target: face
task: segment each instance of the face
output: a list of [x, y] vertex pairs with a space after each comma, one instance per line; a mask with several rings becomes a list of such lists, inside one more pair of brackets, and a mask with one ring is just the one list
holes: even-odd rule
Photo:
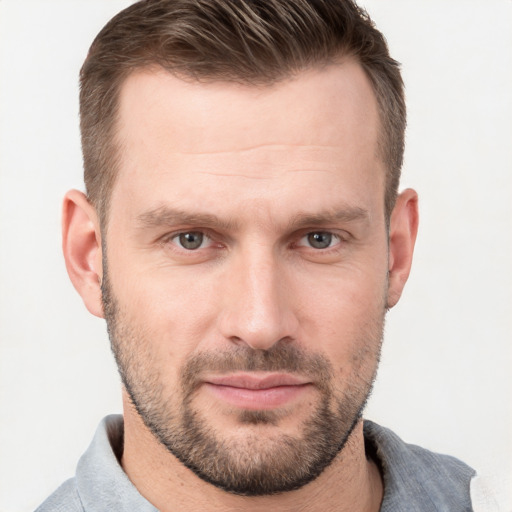
[[375, 96], [361, 68], [350, 60], [342, 64], [302, 74], [292, 80], [261, 88], [233, 84], [184, 82], [162, 71], [137, 72], [122, 87], [118, 133], [121, 157], [119, 174], [112, 194], [109, 221], [104, 240], [103, 304], [112, 344], [127, 392], [146, 426], [167, 449], [203, 479], [234, 493], [256, 495], [296, 489], [314, 478], [335, 459], [359, 419], [376, 373], [386, 306], [388, 261], [386, 224], [384, 214], [384, 167], [377, 154], [378, 118]]

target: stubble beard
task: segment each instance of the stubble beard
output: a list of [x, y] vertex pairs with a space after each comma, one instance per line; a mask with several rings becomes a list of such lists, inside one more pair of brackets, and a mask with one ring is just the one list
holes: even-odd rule
[[[381, 317], [373, 319], [362, 329], [361, 336], [354, 344], [360, 348], [353, 358], [354, 367], [350, 375], [346, 375], [347, 382], [344, 393], [336, 391], [332, 365], [325, 356], [300, 350], [287, 340], [280, 340], [268, 350], [254, 350], [246, 346], [236, 347], [230, 352], [199, 353], [190, 357], [180, 372], [180, 382], [173, 398], [165, 392], [163, 376], [158, 372], [157, 359], [152, 351], [151, 342], [139, 329], [132, 325], [123, 313], [111, 289], [105, 265], [102, 289], [103, 306], [111, 345], [123, 384], [134, 407], [148, 429], [165, 448], [200, 478], [227, 492], [238, 495], [257, 496], [277, 494], [300, 488], [318, 477], [343, 449], [359, 421], [372, 389], [380, 356], [384, 319], [384, 310]], [[257, 411], [241, 410], [236, 418], [248, 434], [230, 438], [214, 430], [202, 415], [202, 411], [194, 407], [194, 398], [201, 383], [200, 374], [235, 371], [283, 371], [311, 378], [319, 393], [318, 402], [311, 414], [302, 424], [302, 435], [294, 437], [279, 431], [280, 412], [276, 411]], [[261, 436], [259, 429], [271, 426], [275, 426], [273, 435]]]

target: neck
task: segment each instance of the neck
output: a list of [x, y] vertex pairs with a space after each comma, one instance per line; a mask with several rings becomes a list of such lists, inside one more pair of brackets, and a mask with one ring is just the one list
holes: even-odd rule
[[124, 399], [124, 450], [122, 460], [123, 469], [141, 495], [162, 512], [178, 510], [185, 512], [201, 510], [218, 511], [231, 511], [248, 510], [255, 512], [271, 510], [277, 512], [307, 510], [313, 512], [347, 511], [354, 512], [375, 512], [379, 510], [383, 494], [383, 485], [379, 471], [374, 463], [366, 459], [362, 425], [362, 421], [356, 426], [344, 448], [318, 478], [298, 490], [268, 496], [248, 497], [230, 494], [202, 480], [186, 467], [163, 446], [146, 427], [125, 395]]

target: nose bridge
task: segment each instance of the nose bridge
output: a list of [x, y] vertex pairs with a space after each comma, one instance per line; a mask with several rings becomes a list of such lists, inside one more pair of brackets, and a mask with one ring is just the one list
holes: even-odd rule
[[223, 335], [232, 340], [245, 343], [253, 348], [266, 350], [283, 338], [293, 337], [296, 325], [285, 283], [285, 276], [278, 257], [273, 247], [260, 243], [254, 242], [237, 252], [233, 259], [229, 274], [229, 283], [226, 288], [226, 292], [222, 324]]

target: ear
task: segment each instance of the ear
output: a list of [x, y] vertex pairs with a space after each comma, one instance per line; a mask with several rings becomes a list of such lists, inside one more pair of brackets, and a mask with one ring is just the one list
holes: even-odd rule
[[389, 265], [388, 308], [394, 307], [399, 299], [410, 272], [419, 219], [418, 212], [418, 197], [416, 192], [411, 189], [405, 189], [398, 197], [390, 219], [389, 244]]
[[101, 296], [102, 266], [102, 252], [100, 224], [95, 209], [83, 193], [76, 190], [71, 190], [65, 196], [63, 203], [62, 225], [63, 251], [68, 274], [75, 288], [81, 296], [89, 312], [98, 317], [104, 317]]

